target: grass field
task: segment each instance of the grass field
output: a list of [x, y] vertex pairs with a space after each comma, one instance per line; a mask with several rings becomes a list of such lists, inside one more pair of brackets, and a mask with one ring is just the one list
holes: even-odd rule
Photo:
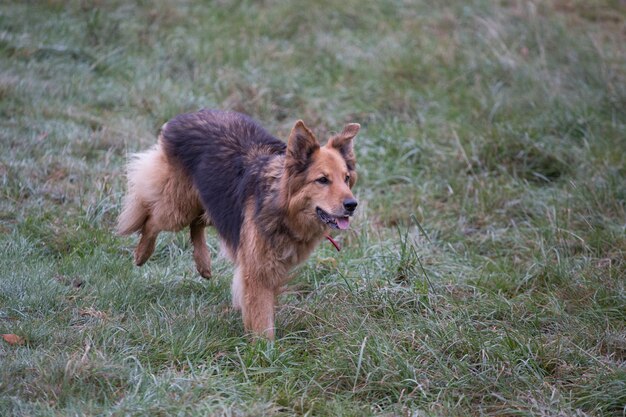
[[[624, 416], [626, 405], [626, 3], [617, 0], [487, 1], [340, 0], [306, 1], [49, 1], [1, 2], [0, 8], [0, 333], [21, 336], [23, 345], [0, 341], [0, 416], [28, 415], [425, 416], [507, 415]], [[231, 265], [221, 258], [214, 261], [214, 279], [204, 280], [195, 273], [187, 233], [161, 235], [154, 257], [141, 269], [131, 264], [135, 237], [121, 238], [112, 232], [125, 188], [124, 164], [128, 154], [153, 145], [158, 128], [173, 115], [205, 107], [247, 112], [282, 139], [300, 117], [322, 137], [352, 121], [363, 125], [356, 144], [360, 176], [355, 192], [361, 203], [352, 229], [341, 237], [344, 248], [339, 254], [325, 241], [299, 270], [292, 289], [279, 300], [277, 342], [251, 341], [243, 332], [240, 316], [230, 306]], [[208, 242], [214, 256], [220, 251], [213, 231]]]

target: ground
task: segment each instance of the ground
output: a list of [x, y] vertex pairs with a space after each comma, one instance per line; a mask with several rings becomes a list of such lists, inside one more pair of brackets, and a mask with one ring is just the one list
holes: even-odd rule
[[[17, 335], [0, 341], [0, 415], [193, 415], [276, 416], [623, 415], [626, 411], [626, 3], [616, 0], [490, 1], [346, 0], [302, 1], [50, 1], [2, 2], [0, 13], [0, 334]], [[214, 278], [205, 281], [195, 272], [187, 233], [161, 235], [154, 257], [141, 269], [131, 263], [136, 237], [118, 237], [112, 232], [125, 189], [124, 164], [128, 154], [152, 146], [160, 126], [175, 114], [204, 107], [235, 110], [250, 114], [283, 140], [300, 117], [322, 138], [351, 121], [363, 125], [355, 144], [359, 164], [358, 215], [349, 232], [341, 234], [341, 253], [325, 241], [299, 270], [290, 291], [280, 298], [277, 342], [254, 341], [244, 334], [239, 314], [230, 308], [231, 267], [223, 258], [214, 261]], [[215, 257], [220, 250], [214, 232], [208, 232], [209, 248]]]

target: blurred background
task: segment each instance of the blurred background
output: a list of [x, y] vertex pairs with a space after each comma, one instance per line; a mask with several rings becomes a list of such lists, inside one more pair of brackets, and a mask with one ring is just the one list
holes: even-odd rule
[[[24, 346], [0, 345], [0, 415], [116, 414], [321, 415], [623, 415], [626, 402], [625, 260], [626, 242], [626, 2], [619, 0], [483, 1], [356, 0], [292, 1], [45, 1], [1, 2], [0, 9], [0, 332], [22, 336]], [[229, 310], [230, 265], [217, 259], [214, 280], [206, 282], [196, 276], [186, 232], [162, 236], [154, 258], [141, 270], [131, 265], [132, 238], [117, 238], [112, 231], [125, 188], [124, 165], [128, 155], [153, 145], [160, 125], [177, 114], [202, 108], [232, 109], [252, 116], [283, 140], [296, 120], [303, 119], [321, 139], [352, 121], [363, 125], [357, 140], [359, 214], [351, 232], [342, 235], [344, 250], [338, 254], [325, 242], [300, 271], [293, 291], [281, 299], [278, 346], [247, 343], [236, 312]], [[212, 231], [208, 244], [217, 256], [218, 244]]]

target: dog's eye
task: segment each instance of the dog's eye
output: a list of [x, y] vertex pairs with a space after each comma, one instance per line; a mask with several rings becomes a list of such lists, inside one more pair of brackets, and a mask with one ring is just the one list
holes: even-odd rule
[[345, 183], [349, 183], [350, 177], [349, 175], [346, 175], [345, 179]]
[[328, 184], [329, 182], [328, 178], [324, 176], [319, 178], [316, 181], [321, 184]]

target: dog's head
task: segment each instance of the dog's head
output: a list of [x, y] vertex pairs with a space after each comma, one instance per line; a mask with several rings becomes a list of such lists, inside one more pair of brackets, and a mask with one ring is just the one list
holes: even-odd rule
[[320, 226], [338, 229], [348, 229], [350, 218], [354, 213], [357, 206], [357, 202], [351, 190], [357, 179], [356, 168], [356, 160], [353, 150], [353, 140], [361, 126], [355, 123], [347, 124], [341, 132], [329, 138], [328, 142], [323, 147], [301, 120], [294, 125], [288, 140], [285, 166], [290, 198], [289, 206], [297, 207], [298, 215], [306, 218], [306, 223], [313, 224], [317, 221]]

